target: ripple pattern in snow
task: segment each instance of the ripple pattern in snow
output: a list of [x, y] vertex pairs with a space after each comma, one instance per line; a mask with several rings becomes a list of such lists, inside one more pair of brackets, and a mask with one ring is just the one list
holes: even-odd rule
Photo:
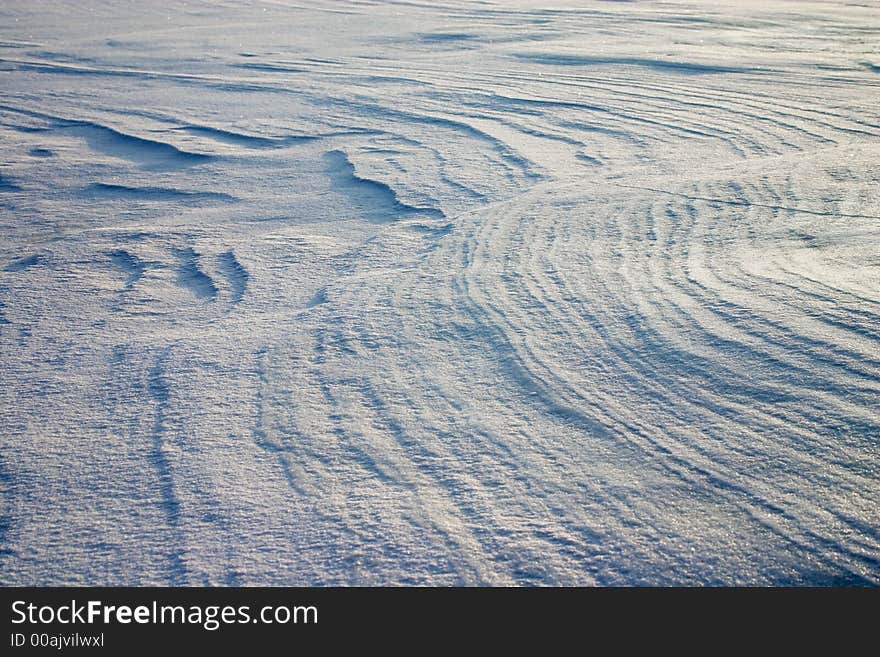
[[845, 3], [465, 2], [418, 3], [365, 1], [139, 4], [14, 1], [0, 8], [0, 345], [4, 385], [0, 390], [0, 582], [6, 585], [373, 585], [880, 584], [880, 56], [871, 39], [878, 29], [878, 6]]

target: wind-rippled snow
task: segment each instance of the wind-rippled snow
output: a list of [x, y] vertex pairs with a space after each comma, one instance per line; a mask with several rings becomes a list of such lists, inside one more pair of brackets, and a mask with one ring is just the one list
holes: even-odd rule
[[5, 585], [100, 584], [430, 584], [880, 584], [880, 5], [837, 2], [307, 2], [13, 2], [0, 5], [0, 435], [0, 580]]

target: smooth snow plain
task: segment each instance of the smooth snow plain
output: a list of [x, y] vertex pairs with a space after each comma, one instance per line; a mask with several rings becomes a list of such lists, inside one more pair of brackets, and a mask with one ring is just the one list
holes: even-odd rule
[[505, 2], [340, 0], [321, 2], [4, 1], [0, 7], [0, 488], [0, 583], [7, 585], [397, 585], [880, 584], [880, 4], [870, 2]]

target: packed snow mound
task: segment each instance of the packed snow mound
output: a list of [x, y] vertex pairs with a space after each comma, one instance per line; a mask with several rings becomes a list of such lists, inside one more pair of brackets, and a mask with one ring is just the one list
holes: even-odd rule
[[389, 2], [355, 1], [215, 3], [12, 2], [0, 7], [0, 344], [4, 385], [0, 389], [0, 583], [7, 585], [374, 585], [880, 584], [880, 56], [867, 36], [878, 8], [844, 3]]

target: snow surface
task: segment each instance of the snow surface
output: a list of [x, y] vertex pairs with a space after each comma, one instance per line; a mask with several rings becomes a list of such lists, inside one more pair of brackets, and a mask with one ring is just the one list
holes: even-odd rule
[[880, 584], [880, 6], [875, 2], [375, 2], [5, 1], [0, 5], [0, 440], [0, 584], [431, 584]]

